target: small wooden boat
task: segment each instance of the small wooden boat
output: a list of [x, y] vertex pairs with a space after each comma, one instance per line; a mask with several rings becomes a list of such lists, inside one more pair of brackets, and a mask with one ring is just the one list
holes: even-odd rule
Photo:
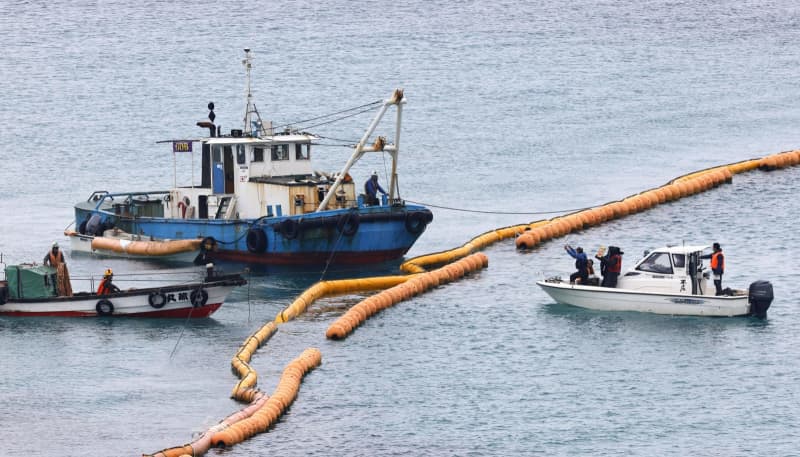
[[108, 316], [178, 318], [196, 318], [207, 317], [220, 308], [228, 294], [236, 287], [247, 283], [239, 274], [217, 275], [209, 265], [206, 277], [200, 280], [156, 287], [134, 288], [104, 295], [88, 292], [70, 293], [60, 297], [57, 291], [65, 289], [59, 286], [55, 268], [42, 265], [22, 264], [6, 266], [5, 271], [6, 279], [0, 282], [0, 315], [19, 316], [52, 316], [69, 317]]
[[752, 282], [748, 290], [726, 288], [724, 295], [716, 296], [714, 287], [708, 285], [709, 272], [702, 262], [702, 253], [709, 246], [667, 246], [648, 253], [634, 267], [619, 277], [617, 287], [613, 288], [590, 285], [573, 284], [558, 277], [537, 281], [538, 285], [558, 303], [602, 311], [632, 311], [674, 315], [709, 316], [755, 316], [763, 319], [773, 299], [772, 285], [767, 281]]

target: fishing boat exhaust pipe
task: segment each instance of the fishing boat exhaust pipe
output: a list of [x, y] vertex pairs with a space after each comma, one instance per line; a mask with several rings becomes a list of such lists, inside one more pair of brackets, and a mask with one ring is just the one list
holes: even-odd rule
[[768, 281], [762, 280], [754, 281], [749, 287], [748, 296], [748, 301], [750, 305], [750, 314], [761, 319], [765, 319], [768, 310], [774, 297], [772, 284]]

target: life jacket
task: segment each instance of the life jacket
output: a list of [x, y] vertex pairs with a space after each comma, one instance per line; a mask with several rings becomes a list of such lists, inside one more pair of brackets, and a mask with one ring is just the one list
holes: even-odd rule
[[621, 264], [622, 260], [620, 254], [616, 254], [609, 257], [609, 261], [607, 267], [607, 273], [621, 273]]
[[111, 291], [107, 284], [109, 282], [111, 282], [107, 279], [103, 279], [100, 284], [97, 291], [97, 295], [106, 295], [110, 293]]
[[720, 273], [724, 272], [724, 257], [723, 252], [719, 251], [712, 254], [710, 264], [712, 271]]
[[49, 258], [50, 264], [52, 267], [57, 268], [60, 263], [62, 263], [63, 259], [63, 255], [59, 250], [58, 255], [53, 255], [52, 250], [49, 254]]

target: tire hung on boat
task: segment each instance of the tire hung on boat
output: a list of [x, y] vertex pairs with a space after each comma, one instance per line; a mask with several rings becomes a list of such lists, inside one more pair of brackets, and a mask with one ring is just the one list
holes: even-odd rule
[[342, 234], [346, 236], [353, 236], [358, 231], [360, 224], [360, 217], [358, 213], [353, 212], [349, 213], [340, 215], [337, 221], [337, 230]]
[[195, 308], [204, 306], [207, 302], [208, 298], [208, 294], [207, 291], [201, 288], [199, 288], [192, 291], [190, 295], [190, 300], [192, 304]]
[[114, 307], [111, 301], [106, 299], [102, 299], [97, 302], [96, 307], [96, 311], [98, 315], [103, 316], [107, 316], [113, 314], [114, 310]]
[[160, 308], [164, 307], [167, 301], [165, 294], [158, 292], [151, 292], [148, 297], [148, 302], [150, 306], [156, 309], [160, 309]]
[[405, 222], [405, 226], [408, 231], [413, 234], [418, 234], [424, 231], [429, 221], [426, 213], [419, 211], [413, 211], [406, 214]]
[[296, 238], [299, 234], [300, 228], [298, 221], [291, 219], [287, 219], [280, 223], [280, 231], [284, 238], [291, 240]]
[[202, 251], [206, 252], [215, 250], [217, 246], [217, 242], [215, 238], [210, 236], [206, 236], [208, 237], [203, 238], [201, 242], [200, 247], [201, 251]]
[[252, 253], [262, 253], [266, 250], [267, 244], [267, 238], [265, 233], [263, 229], [257, 228], [250, 228], [247, 233], [246, 240], [247, 249]]

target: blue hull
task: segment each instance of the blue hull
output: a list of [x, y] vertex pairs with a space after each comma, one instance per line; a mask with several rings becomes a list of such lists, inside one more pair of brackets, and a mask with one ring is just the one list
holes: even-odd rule
[[206, 253], [207, 258], [258, 264], [301, 265], [330, 263], [339, 264], [353, 264], [381, 262], [402, 257], [424, 231], [432, 216], [430, 210], [421, 206], [378, 206], [333, 210], [288, 217], [266, 217], [252, 220], [178, 219], [159, 217], [125, 217], [115, 214], [110, 207], [80, 204], [75, 207], [76, 223], [87, 220], [92, 214], [99, 214], [105, 226], [115, 226], [127, 232], [151, 236], [158, 239], [184, 239], [213, 238], [217, 248]]

